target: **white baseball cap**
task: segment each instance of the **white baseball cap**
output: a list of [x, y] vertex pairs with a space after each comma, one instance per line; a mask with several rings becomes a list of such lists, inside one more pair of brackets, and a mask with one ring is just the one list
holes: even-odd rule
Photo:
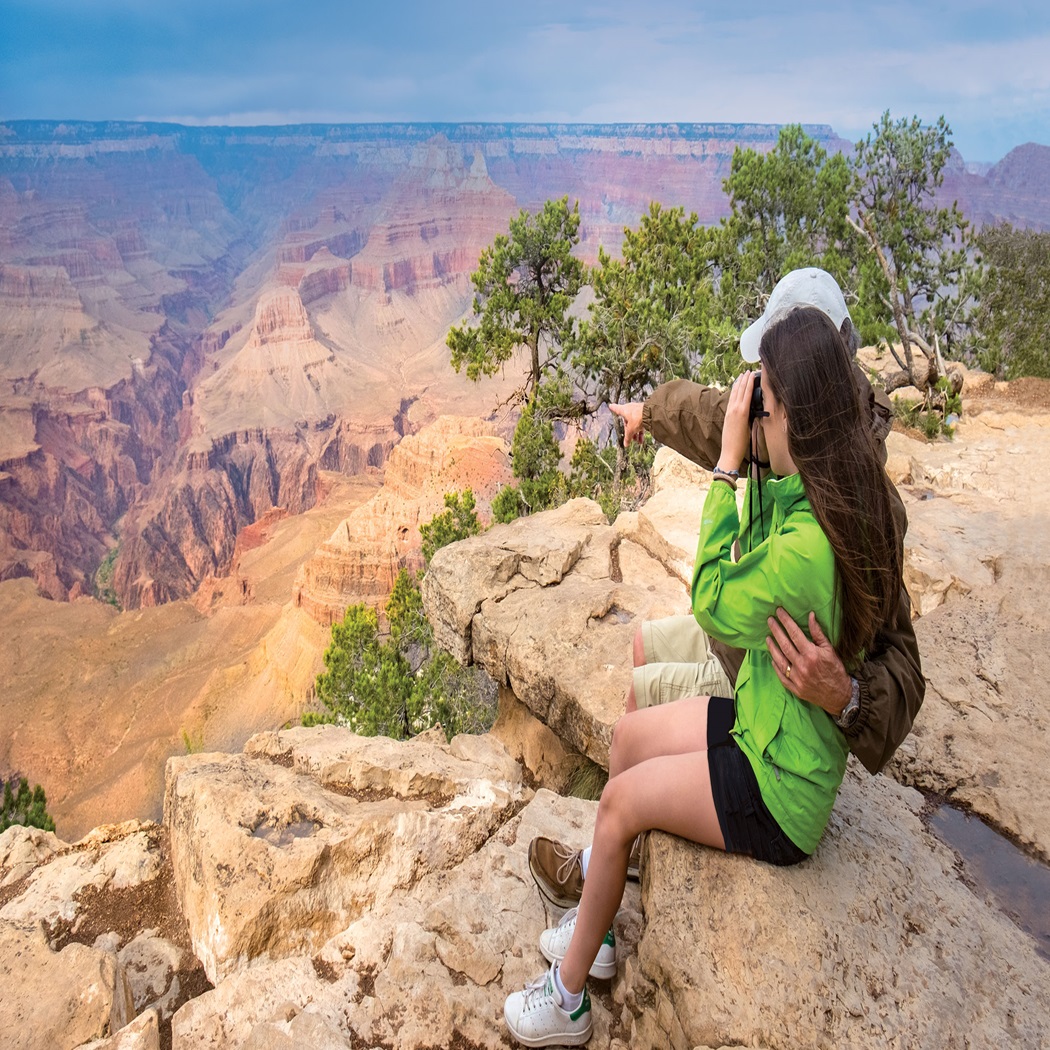
[[841, 329], [843, 321], [850, 316], [842, 293], [835, 279], [824, 270], [812, 267], [791, 271], [777, 283], [770, 296], [762, 316], [741, 333], [740, 350], [745, 361], [752, 363], [759, 361], [759, 349], [762, 337], [767, 328], [795, 308], [802, 306], [812, 306], [826, 314], [832, 321], [837, 329]]

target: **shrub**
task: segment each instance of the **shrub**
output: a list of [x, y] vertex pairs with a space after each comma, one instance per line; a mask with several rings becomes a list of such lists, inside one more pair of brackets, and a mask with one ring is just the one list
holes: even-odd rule
[[55, 823], [46, 810], [46, 797], [43, 787], [38, 784], [30, 790], [29, 781], [25, 778], [19, 778], [17, 791], [12, 789], [13, 780], [5, 781], [4, 785], [2, 810], [0, 810], [0, 833], [13, 825], [21, 825], [40, 828], [51, 832], [55, 831]]

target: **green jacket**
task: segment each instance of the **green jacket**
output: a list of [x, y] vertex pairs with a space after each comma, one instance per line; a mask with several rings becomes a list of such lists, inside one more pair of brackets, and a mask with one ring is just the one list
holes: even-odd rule
[[[860, 713], [855, 723], [845, 732], [849, 747], [872, 774], [882, 769], [908, 734], [923, 702], [925, 685], [907, 590], [902, 587], [895, 614], [880, 628], [862, 664], [851, 672], [860, 684]], [[721, 450], [722, 426], [729, 392], [678, 379], [658, 387], [643, 406], [643, 428], [656, 439], [708, 470], [713, 469]], [[890, 424], [889, 399], [880, 391], [875, 391], [857, 365], [853, 368], [863, 404], [870, 413], [873, 433], [885, 458], [884, 440]], [[715, 641], [714, 649], [730, 680], [734, 681], [744, 653]], [[893, 506], [903, 536], [907, 528], [907, 515], [898, 495]]]
[[[801, 701], [780, 685], [766, 643], [769, 616], [782, 605], [808, 635], [808, 613], [813, 610], [834, 645], [842, 624], [836, 600], [836, 574], [833, 550], [811, 509], [798, 473], [785, 478], [748, 482], [741, 524], [733, 488], [722, 482], [712, 482], [704, 507], [692, 584], [692, 606], [698, 622], [711, 637], [746, 651], [735, 688], [736, 721], [732, 732], [755, 772], [764, 802], [785, 833], [803, 852], [812, 853], [823, 833], [843, 777], [849, 748], [843, 733], [823, 709]], [[736, 539], [742, 552], [737, 563], [730, 556]], [[759, 518], [759, 488], [763, 513]]]

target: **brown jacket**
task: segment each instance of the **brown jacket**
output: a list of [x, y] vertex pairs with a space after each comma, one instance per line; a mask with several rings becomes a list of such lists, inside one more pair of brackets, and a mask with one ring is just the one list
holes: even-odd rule
[[[910, 600], [903, 586], [895, 615], [879, 632], [866, 660], [853, 674], [860, 685], [860, 711], [852, 726], [845, 732], [851, 750], [872, 774], [881, 770], [910, 731], [924, 697], [925, 686], [915, 634], [912, 626]], [[714, 467], [721, 449], [722, 427], [729, 392], [677, 379], [657, 388], [643, 405], [643, 428], [658, 440], [709, 471]], [[885, 438], [890, 426], [890, 405], [885, 393], [875, 391], [859, 367], [854, 366], [859, 388], [871, 411], [873, 430], [885, 459]], [[735, 680], [744, 654], [716, 643], [712, 644], [730, 679]], [[894, 509], [903, 535], [907, 525], [906, 513], [898, 495]]]

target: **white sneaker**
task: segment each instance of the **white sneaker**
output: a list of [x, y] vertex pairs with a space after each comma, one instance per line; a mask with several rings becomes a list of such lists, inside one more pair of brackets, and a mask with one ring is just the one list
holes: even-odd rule
[[[551, 962], [559, 962], [564, 958], [575, 930], [578, 908], [571, 908], [563, 917], [558, 925], [544, 930], [540, 935], [539, 946], [544, 957]], [[615, 976], [616, 964], [615, 935], [610, 928], [589, 971], [590, 976], [600, 979], [610, 979]]]
[[553, 967], [530, 983], [520, 992], [513, 993], [506, 999], [504, 1011], [505, 1020], [514, 1038], [525, 1046], [538, 1047], [553, 1045], [576, 1046], [586, 1043], [592, 1034], [591, 1002], [585, 987], [580, 1007], [570, 1012], [562, 1007], [562, 999], [554, 982]]

